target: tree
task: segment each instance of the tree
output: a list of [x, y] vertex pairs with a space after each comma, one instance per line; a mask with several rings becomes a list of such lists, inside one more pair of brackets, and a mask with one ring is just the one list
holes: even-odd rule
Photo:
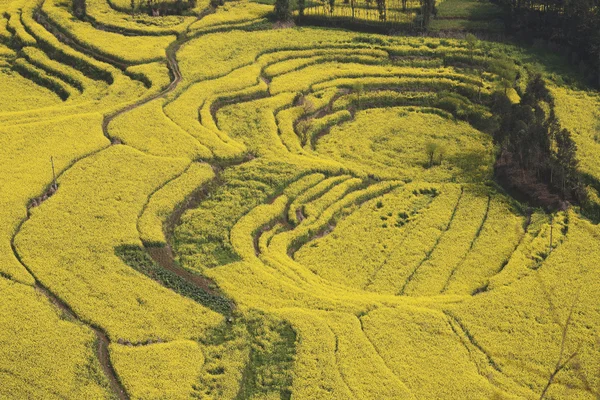
[[496, 177], [510, 189], [515, 189], [537, 204], [552, 209], [563, 208], [566, 200], [574, 199], [583, 204], [586, 200], [587, 196], [577, 170], [578, 162], [576, 156], [577, 147], [568, 130], [562, 128], [554, 110], [554, 100], [541, 75], [532, 76], [519, 104], [511, 104], [502, 93], [496, 93], [493, 97], [492, 111], [500, 117], [500, 128], [493, 138], [501, 150], [495, 166]]
[[300, 17], [304, 16], [305, 4], [305, 0], [298, 0], [298, 13], [299, 17]]
[[363, 94], [364, 90], [364, 85], [361, 83], [359, 82], [354, 84], [353, 88], [356, 94], [357, 98], [357, 109], [360, 110], [361, 106], [361, 95]]
[[553, 100], [552, 96], [550, 92], [546, 86], [545, 82], [541, 74], [538, 73], [532, 77], [532, 78], [529, 82], [525, 93], [521, 102], [524, 104], [534, 105], [537, 102], [544, 101], [551, 105], [553, 104]]
[[447, 150], [445, 146], [441, 144], [438, 144], [437, 153], [437, 164], [440, 165], [441, 165], [444, 158], [447, 152]]
[[301, 119], [296, 125], [296, 131], [301, 140], [302, 147], [306, 145], [308, 141], [308, 131], [311, 125], [310, 120], [306, 119]]
[[292, 19], [292, 15], [291, 8], [289, 0], [276, 0], [274, 8], [275, 17], [277, 21], [286, 22]]
[[478, 45], [478, 41], [476, 37], [472, 34], [470, 33], [466, 35], [467, 46], [471, 62], [472, 64], [474, 60], [474, 52], [476, 48]]
[[379, 14], [379, 20], [383, 22], [385, 22], [387, 18], [386, 11], [386, 0], [376, 0], [378, 12]]
[[440, 145], [436, 142], [432, 141], [428, 141], [425, 145], [425, 152], [427, 156], [428, 160], [428, 167], [431, 168], [434, 164], [434, 160], [440, 149]]
[[577, 147], [571, 136], [570, 132], [566, 129], [561, 129], [555, 138], [556, 148], [556, 161], [560, 170], [561, 184], [561, 189], [564, 197], [566, 196], [567, 187], [574, 187], [575, 184], [572, 181], [574, 177], [578, 163], [576, 156]]
[[500, 86], [504, 91], [505, 95], [507, 93], [508, 89], [512, 88], [515, 82], [517, 73], [514, 62], [506, 57], [498, 59], [494, 59], [490, 67], [491, 72], [492, 72], [498, 76], [500, 80]]
[[303, 106], [304, 115], [309, 115], [315, 112], [315, 107], [313, 102], [304, 97], [302, 101], [302, 108]]
[[579, 65], [581, 73], [596, 85], [600, 85], [600, 28], [600, 5], [598, 0], [551, 0], [498, 0], [497, 2], [507, 10], [507, 29], [516, 35], [526, 36], [533, 39], [542, 38], [560, 46], [570, 53], [570, 58], [573, 64]]
[[435, 6], [435, 0], [421, 0], [422, 21], [423, 25], [423, 29], [425, 29], [425, 30], [429, 28], [431, 18], [434, 12]]

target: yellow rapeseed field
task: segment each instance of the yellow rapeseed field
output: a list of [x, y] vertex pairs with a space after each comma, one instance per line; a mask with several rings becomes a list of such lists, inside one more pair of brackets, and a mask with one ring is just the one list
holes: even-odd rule
[[[600, 229], [577, 204], [551, 214], [517, 201], [494, 181], [494, 161], [500, 150], [494, 143], [496, 93], [505, 91], [510, 103], [519, 104], [533, 71], [541, 71], [549, 85], [559, 122], [572, 132], [591, 203], [600, 204], [600, 96], [559, 76], [549, 63], [561, 63], [554, 55], [506, 44], [479, 41], [474, 49], [464, 40], [413, 36], [388, 36], [317, 27], [276, 25], [270, 19], [272, 5], [246, 0], [215, 6], [217, 2], [166, 2], [159, 7], [190, 6], [180, 15], [149, 16], [142, 1], [88, 0], [81, 15], [77, 0], [0, 0], [0, 260], [0, 399], [535, 399], [596, 399], [600, 394], [600, 269]], [[505, 74], [515, 76], [507, 89]]]

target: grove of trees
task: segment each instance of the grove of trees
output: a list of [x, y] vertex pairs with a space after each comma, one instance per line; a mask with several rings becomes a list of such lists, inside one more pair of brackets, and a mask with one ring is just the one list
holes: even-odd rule
[[508, 32], [526, 34], [531, 37], [547, 40], [553, 44], [557, 44], [568, 50], [571, 62], [577, 65], [582, 73], [589, 78], [595, 84], [600, 86], [600, 0], [495, 0], [506, 9], [506, 23]]
[[569, 131], [561, 127], [554, 110], [554, 101], [541, 76], [537, 75], [530, 82], [520, 103], [514, 105], [501, 91], [495, 94], [494, 113], [501, 116], [500, 126], [495, 135], [494, 140], [501, 150], [495, 165], [496, 178], [509, 190], [528, 201], [550, 209], [560, 209], [565, 207], [567, 201], [584, 202], [585, 194], [577, 169], [576, 146]]

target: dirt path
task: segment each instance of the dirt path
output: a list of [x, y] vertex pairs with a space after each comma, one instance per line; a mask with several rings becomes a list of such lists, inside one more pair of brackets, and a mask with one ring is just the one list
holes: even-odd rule
[[176, 54], [179, 49], [188, 39], [185, 32], [181, 37], [167, 47], [166, 54], [167, 65], [172, 77], [170, 84], [164, 89], [158, 93], [142, 99], [132, 104], [118, 110], [104, 117], [102, 125], [102, 129], [105, 136], [114, 144], [120, 143], [109, 135], [108, 128], [110, 122], [119, 116], [127, 112], [131, 111], [152, 101], [165, 96], [174, 91], [178, 86], [182, 79], [182, 75], [176, 58]]
[[[210, 278], [192, 272], [181, 266], [176, 262], [171, 244], [174, 230], [179, 223], [183, 214], [188, 210], [197, 208], [202, 201], [206, 199], [209, 193], [213, 191], [222, 184], [221, 174], [225, 167], [221, 166], [212, 165], [215, 176], [212, 181], [198, 188], [181, 204], [175, 209], [167, 219], [165, 223], [164, 230], [165, 237], [167, 242], [166, 246], [158, 247], [144, 244], [144, 247], [154, 261], [161, 267], [175, 274], [200, 289], [211, 295], [215, 296], [224, 297], [222, 293], [215, 289], [216, 283]], [[248, 159], [243, 159], [226, 166], [234, 166], [249, 161]], [[235, 309], [235, 304], [230, 299], [224, 298], [228, 301], [231, 312]]]
[[108, 348], [110, 343], [108, 337], [104, 331], [81, 320], [68, 305], [53, 294], [53, 293], [40, 283], [36, 281], [35, 287], [37, 291], [44, 295], [53, 305], [66, 315], [69, 319], [77, 321], [90, 327], [94, 332], [97, 338], [96, 354], [103, 370], [109, 381], [109, 383], [114, 394], [121, 400], [127, 400], [129, 397], [118, 379], [113, 379], [116, 375], [111, 363]]

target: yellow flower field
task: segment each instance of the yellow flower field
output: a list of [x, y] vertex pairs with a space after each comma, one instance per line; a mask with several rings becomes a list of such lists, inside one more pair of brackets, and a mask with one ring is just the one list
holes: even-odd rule
[[[272, 24], [270, 3], [242, 0], [218, 5], [200, 0], [178, 15], [151, 16], [140, 11], [145, 4], [120, 0], [88, 0], [79, 17], [71, 0], [0, 0], [0, 261], [0, 399], [530, 399], [597, 399], [600, 394], [600, 263], [600, 230], [582, 205], [570, 204], [552, 214], [529, 206], [497, 185], [493, 164], [501, 150], [492, 137], [498, 126], [497, 93], [505, 91], [509, 103], [519, 104], [534, 70], [544, 73], [561, 123], [572, 132], [591, 204], [600, 204], [600, 170], [597, 162], [600, 139], [600, 95], [557, 76], [557, 56], [505, 43], [480, 41], [474, 49], [465, 40], [420, 36], [381, 35], [319, 27]], [[507, 73], [515, 73], [510, 89], [505, 88]]]

